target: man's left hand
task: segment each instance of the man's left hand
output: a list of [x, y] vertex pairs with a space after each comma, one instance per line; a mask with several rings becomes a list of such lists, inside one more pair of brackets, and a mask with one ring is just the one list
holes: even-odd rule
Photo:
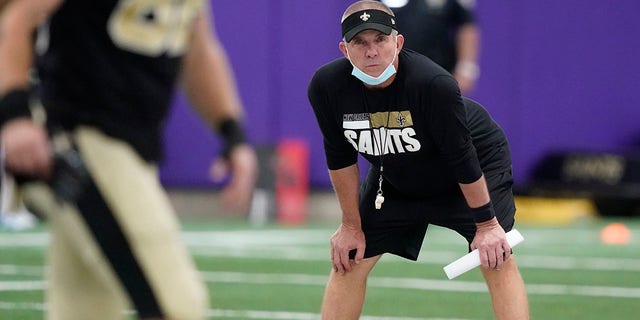
[[471, 250], [478, 249], [481, 263], [484, 268], [501, 269], [503, 263], [511, 256], [511, 249], [507, 241], [505, 232], [495, 217], [490, 220], [477, 224], [477, 229], [475, 237], [471, 244]]

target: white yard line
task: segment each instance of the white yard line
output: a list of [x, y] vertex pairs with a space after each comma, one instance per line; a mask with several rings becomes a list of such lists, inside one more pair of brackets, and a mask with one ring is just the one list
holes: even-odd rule
[[[546, 256], [521, 254], [516, 254], [519, 268], [533, 268], [555, 270], [582, 270], [605, 271], [640, 271], [640, 259], [622, 258], [580, 257]], [[277, 247], [264, 248], [260, 247], [238, 247], [234, 248], [225, 247], [199, 246], [190, 248], [190, 252], [195, 256], [216, 258], [221, 257], [267, 259], [298, 261], [329, 261], [327, 248]], [[464, 252], [444, 251], [423, 251], [417, 263], [429, 265], [435, 265], [443, 267], [463, 255]], [[385, 256], [381, 262], [399, 261], [397, 257]]]
[[[226, 283], [277, 284], [325, 286], [328, 276], [324, 275], [277, 273], [254, 273], [202, 271], [201, 276], [208, 282]], [[381, 277], [371, 276], [368, 281], [368, 286], [372, 288], [378, 287], [400, 289], [411, 289], [429, 291], [463, 292], [472, 293], [487, 293], [485, 282], [473, 281], [441, 280], [418, 278]], [[544, 284], [526, 283], [528, 295], [564, 295], [618, 298], [640, 298], [640, 288], [628, 287], [576, 285]], [[7, 291], [26, 291], [43, 290], [47, 284], [43, 281], [0, 281], [0, 292]]]
[[[442, 291], [476, 293], [487, 293], [485, 282], [473, 281], [439, 280], [416, 278], [380, 277], [371, 276], [368, 280], [368, 287], [379, 287], [399, 289], [410, 289], [430, 291]], [[325, 286], [328, 277], [324, 275], [294, 274], [251, 273], [229, 272], [216, 272], [206, 271], [201, 273], [204, 279], [209, 282], [232, 283], [275, 284], [309, 285], [316, 286]], [[529, 295], [563, 295], [586, 296], [618, 298], [640, 298], [640, 288], [628, 287], [575, 285], [545, 284], [535, 284], [527, 283], [526, 288]]]
[[[330, 235], [335, 231], [331, 229], [300, 229], [255, 229], [233, 230], [191, 231], [182, 231], [181, 236], [186, 245], [196, 245], [204, 243], [209, 243], [221, 245], [225, 244], [234, 246], [253, 245], [328, 245]], [[524, 244], [533, 247], [545, 246], [551, 244], [561, 244], [566, 243], [567, 239], [571, 239], [571, 244], [578, 245], [599, 244], [598, 230], [582, 229], [571, 229], [525, 228], [520, 230], [525, 238]], [[44, 246], [48, 241], [48, 232], [0, 232], [0, 247], [23, 246]], [[457, 243], [464, 246], [464, 240], [454, 232], [438, 227], [430, 227], [427, 236], [427, 241], [436, 245]], [[640, 246], [640, 237], [634, 237], [631, 246]], [[640, 229], [629, 229], [633, 235], [640, 235]]]
[[[280, 311], [233, 310], [221, 310], [211, 310], [207, 316], [217, 318], [231, 318], [254, 319], [280, 319], [303, 320], [313, 320], [320, 319], [320, 315], [315, 313]], [[368, 316], [364, 315], [359, 318], [365, 320], [464, 320], [457, 318], [429, 318], [407, 317]]]
[[[320, 319], [320, 315], [315, 313], [282, 311], [248, 310], [236, 310], [214, 309], [209, 309], [207, 315], [209, 318], [231, 318], [254, 319], [292, 320], [313, 320]], [[28, 302], [6, 302], [0, 301], [0, 310], [28, 310], [42, 312], [46, 311], [46, 305], [42, 303]], [[429, 318], [407, 317], [368, 316], [364, 315], [359, 319], [366, 320], [466, 320], [458, 318]]]
[[37, 280], [37, 281], [30, 280], [26, 281], [22, 280], [18, 281], [17, 279], [12, 281], [0, 281], [0, 292], [15, 291], [40, 291], [44, 290], [46, 286], [46, 282]]
[[[332, 231], [320, 229], [290, 229], [285, 230], [238, 230], [216, 231], [182, 232], [183, 241], [195, 256], [206, 257], [225, 257], [270, 259], [300, 261], [328, 261], [328, 238]], [[531, 255], [516, 252], [519, 268], [534, 268], [556, 270], [636, 271], [640, 271], [640, 259], [629, 258], [587, 257], [551, 255]], [[523, 246], [545, 246], [571, 239], [574, 244], [584, 244], [590, 241], [597, 241], [597, 236], [593, 237], [594, 231], [570, 229], [564, 230], [533, 229], [522, 231], [526, 238]], [[44, 247], [48, 242], [47, 232], [32, 232], [30, 233], [0, 233], [0, 247]], [[443, 266], [460, 257], [465, 252], [449, 250], [429, 250], [422, 250], [418, 263]], [[431, 243], [435, 241], [450, 244], [460, 237], [452, 232], [436, 229], [432, 231], [444, 237], [439, 236], [428, 238]], [[387, 255], [380, 262], [397, 261], [399, 258]], [[0, 269], [0, 273], [7, 272]]]

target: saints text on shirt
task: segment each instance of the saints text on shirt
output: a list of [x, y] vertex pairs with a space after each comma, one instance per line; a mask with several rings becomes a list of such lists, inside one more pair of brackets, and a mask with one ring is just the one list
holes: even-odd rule
[[410, 111], [405, 111], [394, 111], [371, 113], [347, 114], [343, 114], [343, 123], [344, 135], [346, 138], [358, 152], [371, 155], [380, 155], [382, 150], [382, 154], [395, 153], [416, 152], [420, 150], [421, 144], [415, 137], [416, 133], [412, 127], [413, 123]]

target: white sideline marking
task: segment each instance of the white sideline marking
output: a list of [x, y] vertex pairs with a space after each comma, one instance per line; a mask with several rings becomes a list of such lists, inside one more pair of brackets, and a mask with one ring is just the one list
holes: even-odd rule
[[[516, 253], [518, 268], [534, 268], [556, 270], [582, 270], [605, 271], [640, 271], [640, 259], [622, 258], [580, 257], [552, 256], [544, 256], [520, 254]], [[190, 247], [189, 251], [195, 256], [206, 257], [223, 257], [302, 261], [330, 261], [328, 255], [328, 249], [324, 248], [315, 249], [311, 248], [284, 247], [278, 248], [244, 248], [210, 247], [201, 246], [199, 247]], [[421, 257], [414, 263], [443, 266], [458, 258], [462, 253], [451, 251], [427, 251], [421, 253]], [[384, 263], [397, 258], [387, 255], [379, 263]]]
[[0, 281], [0, 292], [13, 291], [41, 291], [45, 289], [46, 285], [46, 281], [20, 281], [14, 280], [16, 281]]
[[[201, 275], [206, 282], [231, 283], [278, 284], [325, 286], [328, 279], [327, 275], [296, 274], [278, 273], [251, 273], [202, 271]], [[474, 281], [439, 280], [418, 278], [377, 277], [373, 276], [368, 278], [368, 287], [374, 287], [412, 289], [428, 291], [443, 291], [477, 293], [487, 293], [485, 282]], [[542, 284], [526, 283], [527, 294], [542, 295], [563, 295], [586, 296], [618, 298], [640, 298], [640, 288], [630, 287], [597, 286], [579, 285]], [[47, 286], [45, 281], [0, 281], [0, 291], [27, 291], [42, 290]]]
[[42, 311], [46, 310], [46, 305], [42, 303], [30, 302], [10, 302], [0, 301], [0, 310], [27, 310]]
[[[245, 310], [208, 309], [207, 317], [222, 318], [264, 319], [285, 320], [315, 320], [320, 318], [319, 314], [313, 313], [282, 311]], [[47, 309], [46, 304], [31, 302], [23, 302], [17, 303], [0, 301], [0, 310], [23, 310], [27, 311], [31, 310], [36, 311], [43, 312]], [[368, 316], [364, 315], [359, 319], [368, 320], [466, 320], [457, 318], [428, 318], [406, 317], [394, 317]]]
[[[280, 319], [303, 320], [313, 320], [320, 319], [320, 314], [312, 313], [281, 311], [261, 311], [249, 310], [245, 311], [233, 310], [221, 310], [210, 310], [208, 316], [217, 318], [221, 317], [251, 319]], [[463, 320], [465, 319], [451, 318], [428, 318], [406, 317], [370, 316], [363, 315], [359, 319], [366, 320]]]
[[13, 265], [0, 265], [0, 275], [18, 275], [23, 276], [42, 277], [43, 272], [44, 268], [41, 266], [35, 266]]
[[[476, 293], [484, 293], [488, 292], [485, 282], [473, 281], [439, 280], [417, 278], [373, 277], [368, 278], [368, 286], [389, 288], [412, 289], [430, 291], [446, 291]], [[324, 275], [291, 274], [248, 273], [232, 272], [216, 272], [206, 271], [200, 273], [207, 282], [234, 283], [275, 284], [310, 285], [324, 286], [329, 277]], [[526, 283], [527, 294], [542, 295], [566, 295], [623, 298], [640, 298], [640, 288], [630, 287], [597, 286], [577, 285], [538, 284]]]
[[[198, 245], [205, 243], [236, 246], [261, 245], [301, 245], [305, 244], [318, 245], [328, 245], [330, 236], [335, 229], [268, 229], [222, 230], [200, 231], [181, 231], [181, 239], [188, 245]], [[570, 229], [544, 229], [528, 228], [520, 231], [527, 237], [527, 246], [540, 246], [563, 243], [568, 239], [572, 239], [572, 244], [577, 245], [600, 244], [598, 230]], [[48, 232], [37, 231], [39, 232], [0, 232], [0, 247], [19, 246], [43, 246], [49, 242]], [[437, 227], [428, 229], [427, 241], [434, 244], [444, 244], [459, 243], [464, 247], [464, 241], [461, 236], [452, 231]], [[635, 237], [630, 245], [634, 246], [640, 244], [640, 238]], [[631, 234], [640, 234], [640, 228], [630, 228]]]
[[[184, 243], [189, 247], [189, 251], [196, 256], [215, 257], [256, 258], [301, 261], [328, 261], [328, 247], [330, 231], [319, 229], [297, 229], [293, 230], [246, 230], [182, 232], [181, 236]], [[640, 259], [624, 258], [580, 257], [528, 255], [517, 253], [518, 264], [519, 268], [535, 268], [556, 270], [636, 271], [640, 271]], [[558, 243], [563, 239], [576, 237], [577, 244], [598, 243], [597, 237], [584, 230], [531, 230], [522, 231], [528, 236], [527, 246], [533, 244], [543, 246], [552, 243]], [[0, 233], [0, 247], [45, 247], [48, 242], [48, 232], [28, 232], [26, 233]], [[418, 261], [423, 264], [443, 266], [457, 258], [464, 252], [440, 250], [423, 250]], [[444, 239], [431, 237], [428, 241], [445, 243], [459, 236], [451, 232], [442, 233], [442, 230], [432, 230], [444, 234]], [[386, 256], [380, 263], [395, 259], [393, 256]]]

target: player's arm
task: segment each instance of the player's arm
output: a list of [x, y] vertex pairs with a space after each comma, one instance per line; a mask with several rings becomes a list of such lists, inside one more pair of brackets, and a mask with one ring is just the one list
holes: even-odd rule
[[349, 251], [356, 249], [355, 263], [359, 263], [364, 256], [365, 240], [362, 230], [359, 209], [359, 169], [357, 163], [350, 166], [336, 170], [329, 170], [330, 177], [342, 211], [342, 220], [341, 225], [331, 239], [331, 257], [334, 270], [340, 273], [351, 271], [351, 265], [349, 261]]
[[195, 22], [194, 29], [190, 45], [184, 60], [182, 68], [182, 83], [185, 91], [192, 104], [207, 122], [214, 128], [219, 128], [223, 121], [230, 119], [241, 121], [243, 116], [243, 110], [236, 86], [234, 75], [225, 51], [214, 30], [208, 7], [204, 7]]
[[456, 44], [458, 55], [458, 64], [464, 62], [468, 62], [474, 64], [477, 68], [478, 55], [480, 43], [480, 32], [478, 28], [475, 23], [469, 22], [459, 27], [456, 38]]
[[480, 33], [476, 25], [470, 22], [460, 26], [456, 34], [457, 60], [454, 71], [454, 75], [459, 84], [460, 88], [463, 93], [468, 93], [475, 85], [475, 83], [480, 74], [480, 70], [478, 62], [478, 56], [480, 41]]
[[249, 206], [257, 172], [257, 161], [255, 153], [246, 141], [242, 124], [243, 110], [238, 93], [233, 73], [224, 49], [217, 37], [212, 25], [208, 7], [201, 11], [195, 23], [190, 45], [184, 58], [181, 77], [183, 88], [191, 103], [205, 121], [220, 134], [224, 141], [223, 157], [217, 160], [212, 167], [212, 175], [218, 179], [230, 169], [232, 173], [232, 178], [222, 194], [222, 202], [227, 208], [245, 212]]
[[[431, 134], [444, 159], [450, 166], [476, 222], [477, 232], [471, 245], [472, 249], [479, 249], [482, 265], [486, 267], [500, 268], [505, 257], [508, 257], [509, 249], [505, 233], [495, 217], [487, 186], [467, 122], [466, 108], [457, 88], [457, 83], [449, 76], [439, 76], [431, 81], [431, 95], [433, 103], [432, 117], [428, 118]], [[506, 252], [504, 257], [502, 252]]]
[[500, 269], [504, 261], [510, 257], [510, 247], [507, 241], [505, 232], [497, 220], [486, 182], [474, 148], [470, 147], [467, 151], [461, 154], [460, 158], [464, 160], [457, 163], [455, 167], [455, 173], [459, 182], [459, 186], [471, 211], [477, 227], [476, 234], [470, 246], [472, 250], [478, 249], [481, 263], [484, 267], [496, 269]]
[[463, 183], [459, 183], [462, 192], [474, 216], [477, 228], [476, 235], [471, 245], [471, 249], [479, 249], [481, 264], [485, 267], [500, 269], [504, 261], [510, 257], [510, 247], [506, 239], [506, 234], [496, 218], [492, 202], [491, 202], [485, 178], [482, 175], [477, 181], [467, 184]]
[[62, 2], [58, 0], [14, 0], [3, 2], [0, 19], [0, 120], [2, 145], [6, 155], [5, 166], [11, 173], [47, 178], [50, 174], [51, 168], [50, 151], [45, 129], [39, 124], [31, 120], [31, 113], [29, 107], [29, 80], [34, 50], [33, 37], [37, 28]]
[[4, 94], [9, 91], [16, 88], [23, 88], [29, 85], [29, 71], [31, 67], [33, 58], [33, 36], [36, 29], [57, 7], [62, 2], [59, 0], [7, 0], [0, 3], [0, 94]]
[[451, 29], [456, 29], [455, 36], [455, 43], [457, 55], [456, 65], [453, 72], [455, 77], [459, 84], [462, 93], [466, 94], [473, 88], [480, 73], [478, 62], [478, 55], [480, 44], [480, 31], [476, 22], [473, 2], [454, 1], [452, 9]]

